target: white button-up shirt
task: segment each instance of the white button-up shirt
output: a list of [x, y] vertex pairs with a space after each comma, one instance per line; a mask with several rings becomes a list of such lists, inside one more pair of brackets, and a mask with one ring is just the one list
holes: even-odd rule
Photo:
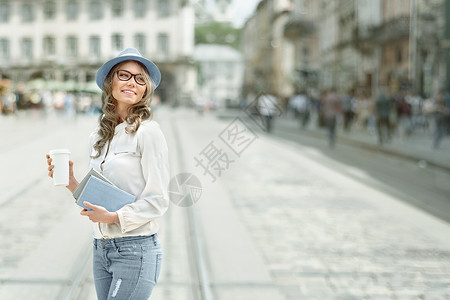
[[94, 238], [102, 238], [106, 239], [129, 236], [147, 236], [156, 233], [159, 227], [156, 220], [165, 213], [169, 205], [168, 191], [169, 175], [168, 150], [166, 141], [158, 123], [152, 120], [147, 120], [142, 122], [137, 132], [128, 135], [125, 130], [128, 123], [124, 122], [116, 126], [114, 135], [107, 154], [107, 144], [103, 147], [101, 155], [97, 158], [91, 158], [97, 153], [92, 147], [99, 138], [96, 130], [91, 134], [89, 140], [89, 148], [91, 152], [91, 157], [89, 167], [99, 171], [119, 188], [136, 196], [135, 203], [126, 205], [117, 211], [120, 223], [116, 224], [93, 223]]

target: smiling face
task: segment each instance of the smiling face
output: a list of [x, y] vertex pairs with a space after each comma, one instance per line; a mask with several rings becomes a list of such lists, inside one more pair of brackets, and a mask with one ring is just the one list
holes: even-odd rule
[[[137, 76], [132, 76], [127, 80], [119, 80], [119, 74], [116, 72], [113, 76], [111, 89], [111, 93], [113, 97], [117, 102], [117, 108], [116, 112], [124, 119], [126, 116], [128, 107], [139, 102], [142, 99], [147, 88], [146, 85], [137, 84], [136, 79]], [[132, 74], [143, 74], [144, 70], [142, 66], [138, 63], [134, 61], [128, 61], [121, 64], [118, 69], [127, 71]]]

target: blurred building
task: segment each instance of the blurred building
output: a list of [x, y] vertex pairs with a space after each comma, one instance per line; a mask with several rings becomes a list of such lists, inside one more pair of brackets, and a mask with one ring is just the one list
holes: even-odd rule
[[379, 82], [383, 85], [389, 86], [394, 90], [398, 90], [401, 88], [408, 88], [409, 82], [408, 74], [410, 66], [410, 45], [409, 43], [411, 19], [410, 14], [412, 8], [411, 1], [399, 0], [381, 1], [382, 17], [381, 23], [373, 29], [372, 37], [375, 47], [380, 47], [379, 60], [380, 65], [379, 74]]
[[221, 106], [238, 105], [240, 99], [243, 74], [243, 69], [242, 54], [230, 46], [209, 44], [200, 44], [195, 47], [195, 59], [197, 63], [198, 93], [195, 101], [204, 102], [206, 105]]
[[446, 86], [446, 77], [450, 79], [446, 65], [450, 65], [448, 42], [444, 38], [446, 25], [450, 29], [450, 16], [445, 14], [446, 1], [450, 11], [450, 0], [265, 0], [261, 0], [253, 15], [245, 24], [242, 35], [245, 70], [244, 94], [258, 93], [263, 90], [283, 98], [297, 89], [307, 89], [311, 91], [317, 91], [333, 87], [342, 93], [350, 89], [362, 91], [373, 95], [381, 84], [387, 86], [394, 92], [401, 90], [415, 93], [432, 94]]
[[[450, 91], [450, 68], [445, 68], [450, 66], [450, 44], [447, 43], [450, 41], [450, 0], [434, 0], [424, 1], [414, 0], [415, 6], [412, 12], [414, 14], [412, 32], [414, 38], [410, 39], [411, 48], [413, 49], [410, 60], [413, 67], [410, 69], [409, 76], [413, 86], [419, 89], [425, 93], [430, 94], [434, 91], [445, 88]], [[447, 25], [449, 35], [445, 38]]]
[[194, 48], [194, 10], [189, 1], [181, 0], [111, 0], [107, 1], [91, 0], [41, 0], [37, 1], [23, 0], [0, 0], [0, 70], [1, 78], [7, 78], [17, 85], [38, 79], [42, 80], [47, 87], [52, 88], [63, 82], [69, 87], [75, 89], [95, 89], [93, 83], [96, 71], [102, 63], [118, 54], [124, 48], [135, 47], [145, 56], [153, 60], [162, 71], [162, 81], [157, 91], [163, 101], [181, 101], [190, 97], [195, 90], [196, 80], [195, 66], [192, 59]]
[[[375, 94], [376, 90], [379, 85], [379, 75], [381, 66], [379, 63], [381, 55], [381, 49], [379, 44], [373, 38], [373, 29], [382, 23], [382, 13], [381, 0], [373, 0], [369, 1], [356, 1], [353, 13], [355, 20], [348, 29], [350, 38], [346, 47], [354, 48], [356, 61], [354, 61], [354, 69], [357, 74], [357, 82], [351, 81], [348, 83], [353, 84], [355, 91], [366, 95]], [[344, 18], [343, 14], [340, 18]]]
[[240, 103], [243, 75], [243, 65], [242, 54], [232, 46], [237, 47], [238, 33], [238, 29], [233, 28], [233, 22], [235, 17], [233, 13], [233, 0], [198, 0], [194, 2], [196, 22], [196, 41], [194, 58], [196, 63], [197, 71], [197, 90], [194, 102], [198, 108], [212, 109], [217, 107], [236, 106]]
[[283, 33], [283, 27], [288, 19], [287, 13], [292, 9], [292, 5], [289, 0], [263, 0], [258, 4], [255, 14], [249, 18], [244, 27], [242, 34], [242, 47], [243, 51], [245, 68], [244, 73], [243, 96], [247, 98], [251, 98], [256, 94], [263, 92], [270, 93], [282, 98], [288, 97], [293, 92], [291, 68], [295, 65], [295, 54], [293, 45], [289, 43]]

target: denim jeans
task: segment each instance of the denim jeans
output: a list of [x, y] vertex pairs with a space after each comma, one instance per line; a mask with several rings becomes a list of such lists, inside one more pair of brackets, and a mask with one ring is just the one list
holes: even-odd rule
[[143, 236], [127, 237], [111, 239], [94, 239], [93, 254], [93, 269], [94, 279], [98, 300], [124, 299], [148, 300], [159, 277], [162, 257], [161, 246], [158, 238], [155, 234], [151, 236]]

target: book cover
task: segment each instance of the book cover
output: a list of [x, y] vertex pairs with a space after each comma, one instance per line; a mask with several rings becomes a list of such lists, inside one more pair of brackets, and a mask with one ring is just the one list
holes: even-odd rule
[[135, 196], [126, 192], [103, 180], [91, 174], [87, 179], [76, 201], [77, 205], [88, 210], [92, 210], [83, 205], [83, 201], [87, 201], [95, 205], [101, 206], [112, 212], [116, 211], [126, 205], [134, 202]]
[[84, 187], [86, 184], [91, 175], [92, 175], [114, 186], [114, 184], [106, 178], [106, 177], [96, 170], [92, 168], [85, 176], [82, 181], [81, 181], [77, 187], [73, 192], [73, 197], [76, 199], [78, 199], [80, 194], [84, 188]]

